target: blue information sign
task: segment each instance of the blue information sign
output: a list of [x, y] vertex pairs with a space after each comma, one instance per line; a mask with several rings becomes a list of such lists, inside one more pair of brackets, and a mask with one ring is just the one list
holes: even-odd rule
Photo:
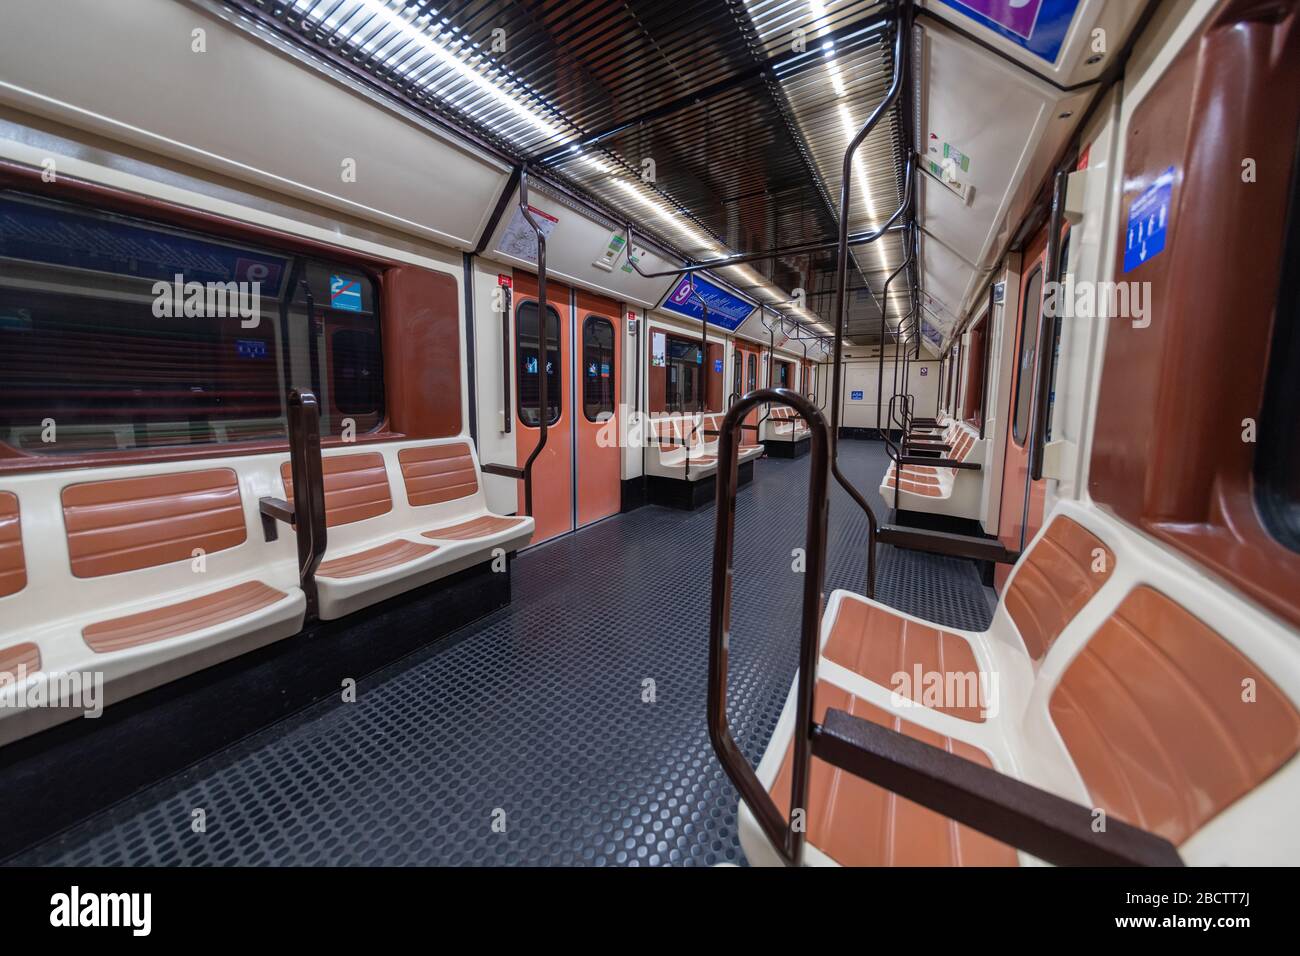
[[709, 307], [709, 323], [733, 332], [753, 312], [754, 306], [710, 281], [699, 276], [694, 277], [694, 295], [692, 295], [690, 276], [683, 276], [665, 299], [661, 307], [666, 310], [671, 311], [699, 320], [703, 319], [703, 311], [699, 299], [703, 300]]
[[1175, 171], [1172, 165], [1132, 202], [1129, 213], [1124, 260], [1124, 273], [1129, 272], [1160, 253], [1165, 245]]
[[862, 401], [864, 394], [862, 390], [852, 390], [851, 393], [851, 401]]
[[1046, 61], [1055, 63], [1080, 0], [941, 0], [945, 4]]

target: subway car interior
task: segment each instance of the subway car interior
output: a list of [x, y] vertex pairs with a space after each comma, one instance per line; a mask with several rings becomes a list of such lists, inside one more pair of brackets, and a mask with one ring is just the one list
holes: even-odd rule
[[0, 3], [0, 860], [12, 866], [1251, 866], [1300, 863], [1300, 5], [1288, 0], [6, 0]]

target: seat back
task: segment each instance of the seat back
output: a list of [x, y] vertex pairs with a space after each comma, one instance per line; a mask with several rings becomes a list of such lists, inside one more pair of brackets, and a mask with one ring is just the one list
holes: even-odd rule
[[[1300, 851], [1300, 833], [1290, 824], [1291, 810], [1300, 793], [1300, 656], [1293, 634], [1122, 522], [1076, 502], [1062, 502], [1013, 570], [990, 631], [999, 646], [1009, 620], [1028, 655], [1027, 674], [1027, 696], [1015, 695], [1025, 736], [1022, 757], [1031, 780], [1171, 840], [1191, 863], [1249, 862]], [[1238, 814], [1233, 806], [1277, 775], [1279, 795]], [[1265, 841], [1248, 839], [1243, 827], [1269, 833]]]
[[22, 541], [20, 506], [18, 497], [13, 492], [0, 492], [0, 597], [16, 593], [24, 588], [27, 582], [26, 561]]
[[398, 457], [408, 501], [411, 506], [416, 507], [447, 502], [472, 495], [478, 490], [479, 484], [472, 454], [468, 445], [464, 443], [401, 448]]
[[1022, 557], [1003, 595], [1003, 602], [1032, 660], [1041, 661], [1054, 642], [1082, 609], [1110, 578], [1115, 566], [1115, 555], [1097, 536], [1067, 515], [1058, 514], [1052, 518], [1043, 534]]
[[1180, 846], [1218, 814], [1270, 777], [1300, 751], [1300, 712], [1259, 667], [1215, 631], [1158, 590], [1144, 585], [1133, 588], [1073, 659], [1050, 695], [1050, 715], [1095, 806], [1122, 820], [1152, 831]]
[[207, 555], [243, 544], [247, 536], [238, 478], [230, 467], [71, 484], [62, 490], [62, 507], [71, 567], [74, 577], [86, 578], [132, 571], [192, 559], [197, 548]]
[[[364, 520], [392, 511], [393, 504], [383, 455], [378, 452], [326, 456], [322, 459], [327, 528]], [[293, 501], [293, 486], [290, 462], [286, 462], [280, 467], [286, 500]]]

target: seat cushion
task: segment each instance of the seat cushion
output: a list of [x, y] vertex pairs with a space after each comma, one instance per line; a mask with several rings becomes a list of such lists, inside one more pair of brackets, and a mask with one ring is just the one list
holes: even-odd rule
[[438, 547], [399, 539], [352, 554], [322, 562], [317, 571], [317, 576], [338, 579], [354, 577], [410, 562], [437, 551]]
[[969, 642], [960, 636], [909, 620], [882, 607], [845, 595], [841, 600], [822, 654], [826, 659], [849, 669], [869, 680], [917, 703], [965, 720], [983, 722], [987, 703], [981, 694], [980, 669]]
[[469, 540], [493, 535], [516, 527], [525, 522], [524, 518], [486, 515], [462, 523], [433, 529], [423, 532], [423, 536], [436, 539], [451, 540]]
[[0, 674], [8, 674], [10, 680], [16, 680], [20, 672], [29, 675], [41, 669], [41, 656], [37, 645], [30, 642], [25, 642], [0, 648]]
[[251, 581], [186, 601], [89, 625], [83, 629], [83, 638], [93, 652], [107, 653], [191, 633], [247, 615], [285, 599], [288, 595], [259, 581]]
[[[807, 820], [808, 841], [818, 849], [845, 866], [1013, 866], [1019, 864], [1015, 849], [814, 757], [811, 762]], [[828, 682], [818, 681], [815, 693], [815, 720], [824, 721], [827, 708], [837, 709], [895, 730], [986, 767], [993, 766], [985, 751], [904, 721]], [[793, 753], [792, 741], [788, 746], [770, 792], [782, 815], [789, 816]]]

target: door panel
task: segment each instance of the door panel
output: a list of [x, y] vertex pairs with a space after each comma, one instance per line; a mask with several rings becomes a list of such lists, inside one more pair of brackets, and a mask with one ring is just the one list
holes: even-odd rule
[[[548, 380], [548, 403], [551, 407], [547, 443], [533, 467], [533, 502], [536, 531], [532, 539], [533, 545], [573, 529], [572, 423], [573, 419], [570, 352], [570, 291], [567, 286], [547, 280], [547, 296], [552, 315], [548, 322], [548, 350], [553, 371]], [[537, 416], [538, 382], [536, 299], [538, 290], [536, 276], [516, 270], [514, 274], [515, 302], [515, 350], [517, 396], [514, 408], [517, 462], [521, 467], [538, 443], [540, 433]], [[524, 486], [519, 482], [518, 513], [524, 514]]]
[[[1047, 231], [1043, 228], [1027, 244], [1022, 261], [1021, 300], [1018, 304], [1014, 337], [1010, 401], [1008, 410], [998, 538], [1009, 549], [1018, 550], [1033, 537], [1042, 523], [1045, 500], [1045, 481], [1028, 482], [1028, 448], [1032, 433], [1035, 375], [1041, 344], [1038, 340], [1045, 272], [1045, 251]], [[1010, 573], [1010, 566], [998, 565], [995, 572], [995, 584], [999, 592]]]
[[620, 303], [578, 290], [576, 297], [578, 404], [574, 414], [577, 476], [577, 527], [619, 513], [621, 500], [621, 453], [618, 444], [618, 373], [623, 368], [622, 349], [623, 337], [618, 334], [618, 317], [622, 314]]

